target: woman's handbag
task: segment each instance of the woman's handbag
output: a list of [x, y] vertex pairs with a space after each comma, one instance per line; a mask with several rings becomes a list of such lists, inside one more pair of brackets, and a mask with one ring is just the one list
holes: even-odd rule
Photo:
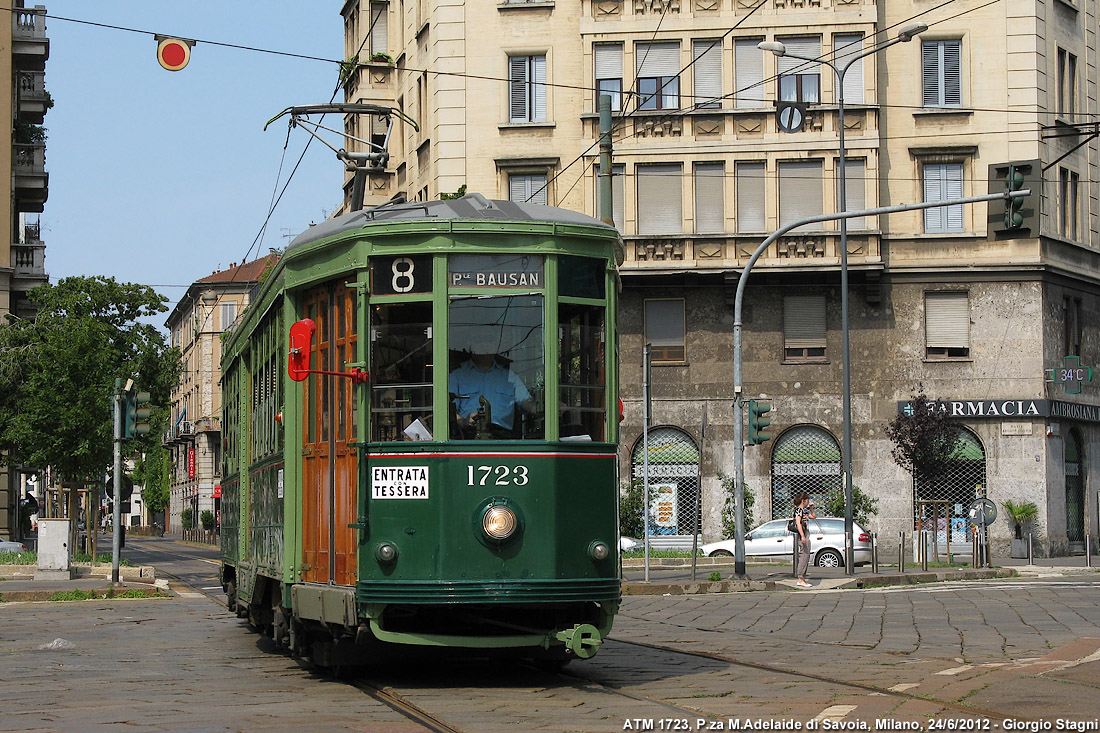
[[795, 519], [790, 519], [792, 520], [788, 520], [787, 527], [787, 531], [791, 533], [797, 533], [797, 527], [796, 529]]

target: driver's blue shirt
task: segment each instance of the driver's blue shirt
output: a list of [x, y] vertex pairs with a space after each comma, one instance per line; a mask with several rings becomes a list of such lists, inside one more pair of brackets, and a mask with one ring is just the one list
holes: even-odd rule
[[488, 402], [491, 410], [491, 422], [509, 431], [513, 428], [515, 405], [531, 399], [531, 395], [517, 375], [494, 361], [488, 370], [482, 371], [470, 360], [468, 360], [449, 374], [449, 391], [457, 397], [453, 400], [459, 416], [463, 418], [478, 411], [480, 407], [479, 398], [484, 396]]

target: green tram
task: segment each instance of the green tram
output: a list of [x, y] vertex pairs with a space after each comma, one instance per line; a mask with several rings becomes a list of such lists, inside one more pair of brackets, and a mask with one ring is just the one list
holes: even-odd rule
[[615, 318], [622, 244], [615, 229], [587, 216], [556, 208], [492, 200], [473, 194], [454, 200], [387, 205], [334, 218], [297, 237], [260, 287], [225, 345], [223, 363], [222, 581], [231, 608], [280, 644], [323, 665], [369, 660], [372, 652], [401, 644], [477, 648], [553, 662], [592, 657], [610, 630], [620, 599], [617, 508], [618, 373]]

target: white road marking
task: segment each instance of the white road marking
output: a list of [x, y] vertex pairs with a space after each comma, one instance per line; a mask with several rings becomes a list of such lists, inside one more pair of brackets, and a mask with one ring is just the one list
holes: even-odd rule
[[827, 719], [832, 720], [838, 720], [843, 718], [858, 707], [855, 705], [833, 705], [825, 709], [813, 719], [819, 721]]
[[223, 590], [221, 586], [212, 586], [208, 587], [204, 587], [200, 589], [202, 590], [219, 590], [219, 591]]
[[206, 596], [202, 593], [183, 591], [178, 591], [177, 594], [178, 596], [186, 598], [205, 598]]
[[956, 675], [974, 668], [973, 665], [963, 665], [963, 666], [947, 669], [934, 673], [935, 675], [950, 676]]

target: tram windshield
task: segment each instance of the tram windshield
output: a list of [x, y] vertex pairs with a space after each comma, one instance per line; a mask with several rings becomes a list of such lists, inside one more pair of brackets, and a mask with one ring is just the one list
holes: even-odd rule
[[543, 296], [539, 294], [452, 296], [449, 309], [449, 353], [448, 394], [452, 437], [461, 440], [490, 439], [542, 439], [544, 435], [544, 388]]

